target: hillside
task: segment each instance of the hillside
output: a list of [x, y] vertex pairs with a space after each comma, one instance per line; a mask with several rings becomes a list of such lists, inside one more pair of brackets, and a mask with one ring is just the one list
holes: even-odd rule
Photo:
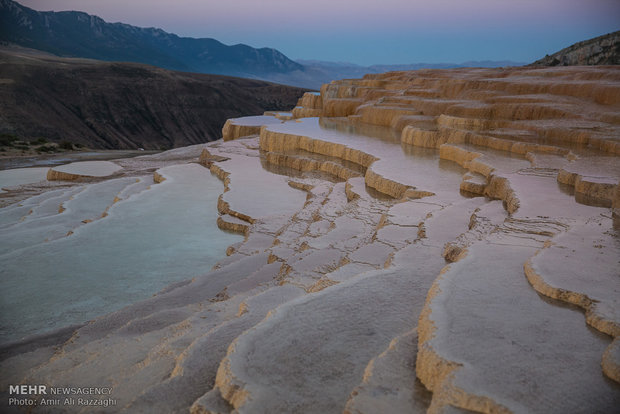
[[10, 0], [0, 0], [0, 40], [66, 57], [79, 57], [111, 61], [120, 61], [144, 63], [174, 70], [245, 77], [254, 77], [271, 73], [284, 73], [295, 70], [302, 70], [303, 66], [289, 59], [277, 50], [269, 48], [256, 49], [242, 44], [227, 46], [214, 39], [208, 38], [197, 39], [180, 37], [156, 28], [142, 28], [120, 23], [109, 23], [96, 16], [77, 11], [55, 12], [41, 12], [30, 9]]
[[23, 140], [34, 140], [42, 137], [55, 142], [67, 141], [93, 148], [128, 149], [141, 147], [147, 149], [171, 148], [210, 141], [221, 137], [221, 128], [227, 118], [260, 114], [268, 110], [279, 110], [292, 107], [303, 93], [302, 89], [253, 80], [211, 75], [175, 72], [141, 64], [100, 62], [94, 60], [61, 58], [31, 50], [4, 46], [0, 48], [0, 133], [12, 134]]
[[563, 66], [586, 65], [620, 65], [620, 31], [616, 31], [602, 36], [576, 43], [553, 54], [545, 57], [531, 64], [533, 66]]

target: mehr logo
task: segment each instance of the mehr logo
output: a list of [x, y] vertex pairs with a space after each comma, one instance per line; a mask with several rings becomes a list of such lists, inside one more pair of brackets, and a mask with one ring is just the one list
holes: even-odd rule
[[47, 385], [9, 385], [9, 394], [12, 395], [16, 394], [19, 395], [29, 395], [34, 394], [38, 395], [47, 394]]

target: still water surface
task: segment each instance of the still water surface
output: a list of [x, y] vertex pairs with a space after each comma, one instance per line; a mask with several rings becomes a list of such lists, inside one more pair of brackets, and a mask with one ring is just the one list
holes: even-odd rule
[[[224, 254], [227, 246], [241, 240], [241, 236], [221, 231], [216, 224], [218, 196], [223, 192], [223, 184], [205, 168], [196, 164], [164, 167], [165, 182], [149, 185], [125, 178], [109, 181], [97, 188], [70, 189], [71, 194], [63, 196], [58, 190], [54, 197], [41, 197], [29, 208], [34, 212], [1, 226], [0, 254], [0, 343], [86, 321], [152, 295], [172, 283], [206, 273]], [[64, 203], [65, 211], [57, 213], [58, 203]], [[119, 193], [124, 199], [115, 203], [111, 202]], [[100, 218], [108, 203], [107, 217]], [[2, 214], [11, 217], [9, 209]]]

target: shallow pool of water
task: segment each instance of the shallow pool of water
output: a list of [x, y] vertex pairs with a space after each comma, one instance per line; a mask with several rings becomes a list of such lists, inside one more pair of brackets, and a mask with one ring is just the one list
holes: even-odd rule
[[0, 192], [4, 192], [5, 188], [34, 183], [46, 180], [48, 168], [20, 168], [20, 169], [0, 171]]
[[[221, 231], [216, 224], [218, 196], [223, 192], [223, 184], [205, 168], [196, 164], [170, 166], [159, 171], [168, 179], [114, 203], [115, 197], [123, 194], [123, 190], [111, 185], [108, 193], [99, 196], [110, 201], [105, 217], [86, 223], [79, 222], [72, 234], [45, 242], [44, 238], [28, 245], [0, 241], [0, 342], [6, 342], [72, 324], [81, 323], [152, 295], [173, 283], [206, 273], [224, 256], [226, 247], [241, 240], [241, 236]], [[11, 232], [11, 238], [19, 238], [22, 226], [24, 237], [33, 238], [33, 227], [27, 215], [4, 229]], [[88, 210], [75, 205], [60, 213], [55, 213], [59, 217], [74, 214], [78, 220], [80, 212]], [[78, 204], [80, 199], [77, 195], [71, 201]], [[40, 226], [41, 233], [47, 232], [46, 226]]]
[[42, 155], [7, 157], [0, 157], [0, 170], [19, 168], [50, 166], [62, 165], [71, 162], [85, 160], [110, 160], [135, 157], [158, 153], [160, 151], [116, 150], [102, 150], [98, 151], [78, 152], [68, 152], [50, 155]]

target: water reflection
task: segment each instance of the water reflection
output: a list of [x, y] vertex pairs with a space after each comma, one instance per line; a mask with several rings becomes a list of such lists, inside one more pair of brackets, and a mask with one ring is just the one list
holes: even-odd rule
[[[344, 145], [352, 149], [362, 151], [378, 159], [370, 165], [374, 173], [390, 181], [421, 190], [437, 194], [442, 193], [449, 200], [462, 197], [459, 193], [460, 182], [466, 170], [453, 162], [440, 162], [438, 150], [433, 149], [419, 148], [401, 144], [399, 134], [392, 129], [387, 127], [359, 124], [351, 124], [347, 118], [305, 118], [292, 122], [288, 122], [278, 125], [272, 125], [267, 127], [269, 131], [307, 137], [323, 141]], [[301, 150], [297, 150], [290, 155], [306, 156], [310, 158], [336, 162], [343, 166], [352, 165], [337, 157], [314, 154], [310, 155]], [[358, 166], [356, 171], [362, 172]]]
[[158, 153], [161, 151], [115, 150], [109, 151], [97, 151], [70, 153], [65, 153], [53, 155], [16, 157], [10, 158], [0, 159], [0, 170], [4, 170], [37, 166], [52, 166], [65, 164], [76, 161], [85, 160], [111, 160], [125, 158], [130, 158], [138, 156]]

